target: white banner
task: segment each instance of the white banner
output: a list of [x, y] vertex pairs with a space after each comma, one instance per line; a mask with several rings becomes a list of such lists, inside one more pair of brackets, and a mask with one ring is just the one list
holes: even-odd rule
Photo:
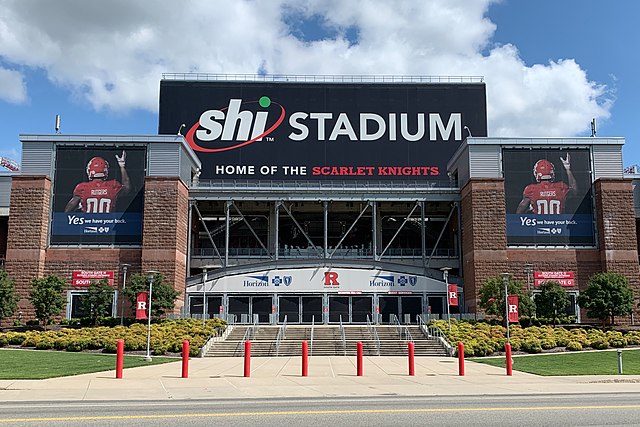
[[[206, 281], [206, 292], [225, 293], [363, 293], [376, 292], [380, 293], [405, 294], [429, 292], [447, 293], [447, 285], [442, 281], [419, 275], [378, 270], [317, 267], [313, 268], [272, 270], [227, 276], [222, 278]], [[203, 292], [202, 283], [187, 287], [187, 293]]]

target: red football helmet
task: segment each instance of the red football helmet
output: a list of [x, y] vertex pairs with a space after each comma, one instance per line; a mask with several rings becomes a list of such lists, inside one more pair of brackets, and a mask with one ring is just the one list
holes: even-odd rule
[[536, 162], [533, 169], [533, 173], [535, 177], [537, 182], [539, 182], [542, 180], [555, 180], [555, 168], [553, 164], [549, 161], [545, 159], [541, 159]]
[[108, 173], [109, 163], [104, 159], [100, 157], [94, 157], [88, 162], [86, 170], [87, 175], [90, 180], [97, 178], [105, 179], [108, 177]]

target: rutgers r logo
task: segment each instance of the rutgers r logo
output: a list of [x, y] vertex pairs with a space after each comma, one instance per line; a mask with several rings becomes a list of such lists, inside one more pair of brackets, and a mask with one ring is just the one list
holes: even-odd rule
[[[186, 134], [185, 138], [194, 151], [205, 152], [218, 152], [232, 150], [261, 140], [275, 130], [283, 121], [285, 117], [285, 110], [283, 106], [270, 100], [266, 95], [257, 100], [244, 102], [240, 99], [230, 99], [228, 106], [217, 110], [208, 110], [202, 113], [198, 122], [192, 125]], [[268, 109], [272, 104], [280, 109], [279, 118], [273, 123], [268, 123], [269, 113]], [[211, 142], [218, 141], [216, 148], [202, 146], [199, 142]], [[242, 105], [251, 107], [255, 110], [262, 107], [261, 111], [241, 110]]]
[[146, 301], [138, 301], [137, 304], [137, 309], [140, 310], [146, 310]]
[[339, 286], [338, 277], [338, 273], [336, 272], [325, 272], [324, 275], [324, 286]]

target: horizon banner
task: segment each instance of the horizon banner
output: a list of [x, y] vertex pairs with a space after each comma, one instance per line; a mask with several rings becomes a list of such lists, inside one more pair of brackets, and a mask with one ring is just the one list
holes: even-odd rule
[[509, 323], [517, 323], [519, 320], [519, 306], [518, 308], [519, 302], [517, 295], [509, 295], [507, 299], [508, 307], [508, 319]]

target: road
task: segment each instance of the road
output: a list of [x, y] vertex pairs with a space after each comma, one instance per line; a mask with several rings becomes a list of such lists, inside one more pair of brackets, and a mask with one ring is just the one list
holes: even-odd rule
[[352, 427], [440, 425], [455, 426], [577, 426], [638, 425], [640, 421], [640, 393], [617, 393], [609, 394], [488, 396], [425, 397], [387, 396], [382, 397], [287, 399], [276, 398], [254, 399], [237, 399], [130, 402], [26, 402], [0, 403], [0, 426], [130, 426], [179, 425], [183, 427], [211, 425], [240, 426], [312, 426]]

